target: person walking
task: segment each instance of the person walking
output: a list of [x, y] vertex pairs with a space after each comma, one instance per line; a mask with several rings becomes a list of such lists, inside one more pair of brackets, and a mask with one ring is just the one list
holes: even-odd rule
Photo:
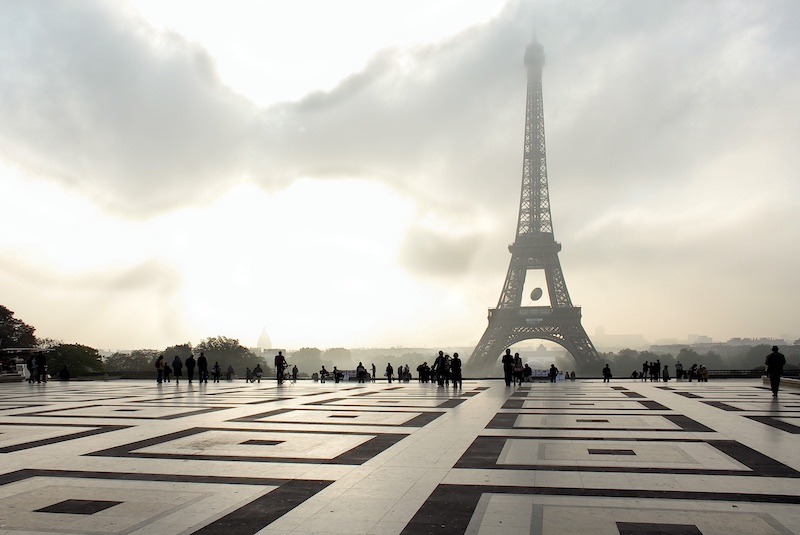
[[292, 383], [296, 383], [298, 378], [299, 372], [299, 371], [296, 365], [293, 365], [293, 367], [291, 373], [292, 379]]
[[786, 361], [784, 355], [779, 352], [778, 346], [772, 346], [772, 352], [765, 358], [766, 372], [769, 377], [771, 389], [773, 393], [773, 397], [777, 397], [780, 385], [780, 381]]
[[193, 354], [189, 354], [191, 355], [187, 358], [184, 363], [187, 370], [187, 376], [189, 385], [193, 382], [194, 376], [194, 372], [196, 365], [196, 360]]
[[610, 382], [612, 375], [609, 365], [610, 364], [606, 364], [602, 371], [603, 378], [603, 382]]
[[504, 378], [506, 386], [510, 386], [511, 384], [514, 364], [514, 358], [511, 352], [510, 348], [506, 348], [506, 351], [501, 360], [503, 366]]
[[164, 364], [164, 358], [161, 354], [157, 359], [155, 363], [155, 367], [157, 371], [157, 384], [161, 384], [163, 380]]
[[200, 383], [208, 383], [208, 362], [203, 352], [202, 351], [197, 359], [198, 377]]
[[522, 378], [523, 369], [523, 365], [522, 360], [518, 352], [514, 354], [513, 369], [513, 381], [515, 385], [520, 386], [522, 385], [523, 377]]
[[277, 380], [277, 384], [283, 384], [284, 378], [285, 370], [288, 364], [287, 363], [285, 356], [284, 357], [281, 350], [275, 357], [274, 362], [276, 370]]
[[183, 364], [179, 356], [177, 354], [173, 360], [172, 365], [173, 373], [176, 380], [176, 386], [177, 386], [182, 375]]
[[553, 363], [552, 363], [549, 372], [550, 383], [555, 383], [557, 382], [558, 370]]

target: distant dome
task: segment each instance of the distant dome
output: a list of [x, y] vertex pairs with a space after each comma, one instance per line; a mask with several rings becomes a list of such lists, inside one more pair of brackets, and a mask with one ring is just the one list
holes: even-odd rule
[[257, 344], [257, 348], [262, 349], [272, 349], [272, 345], [271, 340], [267, 333], [266, 328], [263, 328], [258, 340]]

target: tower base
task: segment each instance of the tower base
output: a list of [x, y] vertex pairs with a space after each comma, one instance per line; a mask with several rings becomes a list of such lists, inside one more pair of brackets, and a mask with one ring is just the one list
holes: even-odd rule
[[532, 339], [548, 340], [564, 347], [573, 357], [578, 365], [582, 367], [600, 366], [601, 361], [593, 345], [581, 324], [581, 307], [519, 307], [506, 309], [490, 309], [488, 318], [489, 322], [487, 329], [465, 365], [465, 374], [471, 377], [485, 377], [491, 375], [495, 365], [505, 349], [520, 341]]

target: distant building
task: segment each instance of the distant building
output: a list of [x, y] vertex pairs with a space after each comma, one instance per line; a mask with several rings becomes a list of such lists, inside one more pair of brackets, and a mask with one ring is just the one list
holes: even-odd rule
[[271, 340], [267, 333], [266, 328], [264, 327], [258, 339], [257, 348], [262, 349], [272, 349], [272, 345]]

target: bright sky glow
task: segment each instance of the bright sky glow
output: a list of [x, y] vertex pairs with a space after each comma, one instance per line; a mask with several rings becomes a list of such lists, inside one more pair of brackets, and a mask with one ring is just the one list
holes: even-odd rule
[[0, 6], [0, 239], [0, 301], [42, 336], [107, 349], [157, 348], [223, 334], [253, 346], [263, 327], [278, 347], [459, 346], [474, 344], [486, 328], [486, 310], [496, 304], [508, 263], [518, 207], [525, 83], [522, 55], [535, 30], [548, 58], [544, 73], [545, 108], [553, 222], [568, 286], [590, 335], [602, 325], [607, 333], [641, 333], [652, 341], [700, 332], [721, 341], [734, 336], [797, 336], [798, 300], [797, 258], [800, 120], [795, 110], [800, 84], [800, 12], [793, 3], [620, 1], [608, 3], [425, 0], [253, 2], [132, 0], [128, 2], [16, 3]]

